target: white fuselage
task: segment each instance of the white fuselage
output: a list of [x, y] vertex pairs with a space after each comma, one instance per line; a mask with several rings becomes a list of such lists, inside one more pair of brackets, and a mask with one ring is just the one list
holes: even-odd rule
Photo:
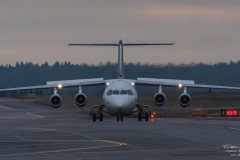
[[131, 83], [131, 81], [124, 79], [115, 79], [117, 80], [113, 80], [107, 85], [105, 90], [103, 94], [103, 102], [110, 115], [117, 115], [121, 114], [126, 115], [131, 115], [135, 106], [136, 106], [137, 100], [137, 95], [138, 97], [136, 90], [134, 86], [134, 83]]

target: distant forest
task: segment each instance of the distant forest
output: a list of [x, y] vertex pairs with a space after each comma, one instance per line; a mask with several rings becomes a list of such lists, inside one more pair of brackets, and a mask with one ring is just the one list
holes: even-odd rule
[[[116, 78], [117, 74], [117, 64], [108, 62], [104, 64], [95, 65], [83, 64], [72, 64], [68, 62], [61, 63], [57, 62], [51, 66], [46, 62], [40, 65], [29, 62], [24, 63], [22, 62], [17, 62], [15, 66], [7, 65], [0, 65], [0, 88], [19, 87], [25, 86], [40, 85], [46, 84], [47, 81], [60, 80], [78, 79], [97, 78], [112, 79]], [[170, 79], [174, 79], [193, 80], [199, 84], [209, 84], [229, 86], [240, 86], [240, 61], [236, 62], [224, 63], [208, 64], [200, 63], [182, 64], [176, 65], [171, 63], [163, 65], [159, 64], [151, 64], [131, 63], [125, 64], [124, 68], [125, 72], [125, 78], [130, 79], [135, 79], [138, 77], [155, 78]]]

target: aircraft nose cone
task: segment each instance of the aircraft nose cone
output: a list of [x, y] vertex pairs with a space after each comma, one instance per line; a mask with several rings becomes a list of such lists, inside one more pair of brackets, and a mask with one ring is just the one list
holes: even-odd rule
[[125, 101], [120, 99], [116, 99], [114, 102], [115, 106], [119, 108], [122, 108], [124, 106], [125, 102]]

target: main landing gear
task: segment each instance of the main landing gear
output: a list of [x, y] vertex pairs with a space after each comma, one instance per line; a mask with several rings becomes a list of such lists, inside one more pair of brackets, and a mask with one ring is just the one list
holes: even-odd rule
[[[147, 121], [149, 120], [149, 115], [151, 115], [151, 108], [147, 105], [142, 105], [136, 104], [137, 109], [138, 107], [137, 113], [138, 111], [138, 121], [142, 121], [142, 119], [146, 119], [144, 120]], [[144, 111], [143, 108], [147, 108], [148, 110], [148, 112]]]
[[[93, 123], [94, 122], [96, 122], [96, 119], [99, 119], [99, 121], [103, 121], [103, 113], [101, 113], [105, 111], [103, 111], [104, 105], [96, 105], [91, 107], [90, 116], [92, 116]], [[98, 112], [97, 113], [93, 113], [92, 111], [94, 108], [98, 108]]]
[[[145, 121], [148, 121], [149, 119], [150, 114], [151, 116], [151, 108], [147, 105], [142, 105], [136, 104], [137, 110], [132, 113], [134, 113], [138, 112], [138, 121], [142, 121], [142, 119], [145, 119]], [[91, 107], [90, 116], [92, 116], [93, 123], [94, 121], [95, 123], [98, 118], [100, 122], [103, 121], [103, 112], [107, 113], [109, 113], [103, 110], [104, 109], [104, 105], [95, 105]], [[123, 114], [121, 113], [119, 113], [116, 120], [119, 121], [119, 120], [123, 121]], [[98, 110], [98, 111], [94, 113], [93, 110], [93, 109], [97, 108]], [[144, 108], [148, 109], [148, 112], [144, 110]]]

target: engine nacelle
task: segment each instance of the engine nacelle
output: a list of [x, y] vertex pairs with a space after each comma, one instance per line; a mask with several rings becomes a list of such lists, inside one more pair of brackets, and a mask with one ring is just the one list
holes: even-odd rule
[[156, 93], [154, 96], [154, 101], [157, 106], [159, 106], [159, 107], [164, 105], [166, 99], [166, 95], [163, 93]]
[[179, 98], [179, 102], [181, 106], [185, 108], [186, 107], [188, 107], [191, 101], [191, 96], [189, 94], [185, 93], [184, 93], [180, 95]]
[[61, 106], [62, 98], [60, 95], [56, 94], [55, 94], [51, 96], [50, 99], [50, 103], [53, 108], [59, 108]]
[[77, 94], [76, 94], [74, 99], [77, 106], [81, 107], [85, 106], [87, 100], [87, 96], [83, 93], [79, 93]]

